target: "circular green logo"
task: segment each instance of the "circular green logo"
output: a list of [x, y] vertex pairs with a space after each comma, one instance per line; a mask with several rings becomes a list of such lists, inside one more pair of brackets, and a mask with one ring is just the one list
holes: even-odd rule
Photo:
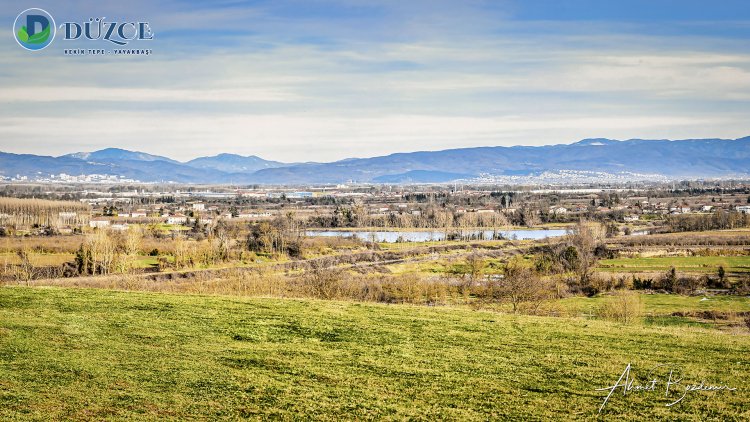
[[44, 10], [36, 8], [30, 8], [20, 13], [15, 20], [13, 30], [14, 36], [19, 45], [28, 50], [41, 50], [48, 46], [54, 39], [56, 32], [56, 26], [53, 18], [49, 13]]

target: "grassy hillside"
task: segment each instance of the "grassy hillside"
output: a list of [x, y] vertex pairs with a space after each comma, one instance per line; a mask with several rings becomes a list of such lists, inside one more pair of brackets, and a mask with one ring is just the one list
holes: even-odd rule
[[633, 374], [645, 381], [646, 371], [661, 363], [681, 370], [685, 382], [727, 384], [738, 391], [693, 392], [671, 409], [660, 385], [657, 391], [613, 395], [602, 414], [607, 417], [625, 416], [630, 420], [662, 418], [689, 420], [747, 420], [750, 416], [748, 388], [750, 337], [696, 328], [627, 326], [593, 320], [515, 316], [459, 309], [377, 305], [304, 300], [250, 299], [73, 289], [0, 287], [0, 420], [27, 419], [127, 419], [277, 417], [290, 419], [301, 414], [316, 419], [526, 419], [595, 419], [605, 393], [594, 389], [614, 384], [629, 362], [633, 364]]

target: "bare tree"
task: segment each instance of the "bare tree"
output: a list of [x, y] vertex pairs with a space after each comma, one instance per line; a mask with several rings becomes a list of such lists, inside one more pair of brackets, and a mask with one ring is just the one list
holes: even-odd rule
[[470, 281], [472, 285], [480, 281], [484, 278], [484, 274], [486, 265], [486, 262], [479, 253], [473, 252], [467, 259], [467, 271]]
[[31, 262], [31, 251], [25, 247], [17, 251], [17, 255], [19, 259], [20, 263], [15, 267], [15, 276], [16, 280], [25, 282], [27, 286], [34, 277], [34, 268]]
[[115, 270], [120, 257], [117, 248], [117, 244], [111, 237], [108, 231], [104, 230], [97, 230], [89, 235], [81, 245], [77, 253], [76, 260], [79, 273], [84, 274], [108, 274]]
[[126, 264], [122, 268], [126, 271], [136, 267], [138, 256], [141, 250], [143, 237], [143, 230], [138, 226], [131, 226], [126, 233], [123, 246], [124, 253], [126, 257]]
[[603, 243], [606, 236], [606, 229], [601, 223], [591, 222], [584, 220], [580, 220], [573, 228], [570, 237], [572, 244], [576, 248], [578, 257], [576, 269], [582, 286], [588, 285], [590, 281], [592, 268], [596, 265], [596, 258], [595, 251], [597, 247]]
[[314, 261], [310, 261], [309, 268], [303, 275], [303, 281], [307, 289], [312, 296], [320, 299], [324, 299], [328, 300], [337, 298], [340, 294], [341, 290], [341, 280], [343, 276], [343, 272], [339, 269], [333, 268], [327, 268], [324, 264]]
[[492, 283], [491, 287], [491, 291], [494, 298], [511, 303], [514, 313], [517, 313], [522, 306], [531, 306], [532, 310], [536, 311], [543, 302], [553, 297], [556, 291], [553, 283], [546, 279], [541, 277], [530, 268], [523, 260], [520, 256], [512, 257], [506, 265], [504, 271], [503, 278]]

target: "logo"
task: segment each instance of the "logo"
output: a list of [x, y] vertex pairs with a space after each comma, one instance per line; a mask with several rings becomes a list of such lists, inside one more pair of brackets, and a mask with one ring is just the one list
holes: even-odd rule
[[15, 20], [13, 30], [14, 36], [19, 45], [28, 50], [40, 50], [45, 48], [52, 43], [56, 33], [56, 26], [53, 18], [49, 13], [44, 10], [36, 8], [31, 8], [20, 13]]

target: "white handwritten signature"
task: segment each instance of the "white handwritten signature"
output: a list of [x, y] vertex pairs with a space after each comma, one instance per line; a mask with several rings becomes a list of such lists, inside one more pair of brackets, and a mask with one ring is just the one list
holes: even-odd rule
[[702, 381], [698, 384], [683, 383], [683, 379], [678, 370], [670, 369], [665, 381], [661, 380], [655, 374], [656, 370], [660, 368], [666, 368], [666, 365], [658, 365], [649, 371], [647, 378], [648, 382], [638, 383], [635, 377], [631, 375], [632, 365], [629, 363], [624, 370], [615, 384], [608, 387], [596, 389], [596, 391], [610, 391], [599, 408], [600, 414], [606, 404], [617, 390], [621, 388], [623, 396], [629, 393], [642, 392], [655, 392], [659, 389], [663, 388], [665, 393], [665, 397], [670, 397], [670, 392], [680, 395], [677, 399], [665, 405], [671, 407], [681, 402], [688, 394], [703, 391], [734, 391], [738, 388], [733, 388], [726, 385], [713, 385]]

